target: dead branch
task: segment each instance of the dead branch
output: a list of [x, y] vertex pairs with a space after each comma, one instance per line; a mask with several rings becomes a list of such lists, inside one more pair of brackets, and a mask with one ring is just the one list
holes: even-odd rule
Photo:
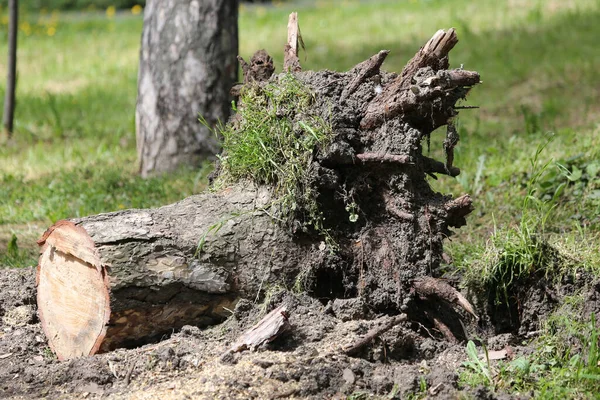
[[299, 72], [302, 70], [298, 56], [298, 51], [299, 29], [297, 13], [293, 12], [289, 15], [288, 26], [288, 37], [286, 45], [284, 49], [284, 71], [291, 72]]
[[356, 76], [343, 91], [339, 100], [342, 102], [349, 96], [356, 91], [359, 86], [369, 78], [380, 73], [380, 68], [390, 51], [388, 50], [381, 50], [379, 53], [356, 65], [352, 70], [358, 72]]
[[476, 320], [480, 319], [476, 315], [473, 307], [464, 296], [453, 287], [445, 281], [431, 277], [423, 277], [415, 280], [413, 283], [414, 290], [421, 295], [428, 297], [435, 296], [447, 302], [457, 304], [470, 314], [474, 316]]
[[400, 314], [400, 315], [389, 317], [381, 326], [371, 329], [366, 335], [355, 342], [342, 348], [342, 352], [347, 355], [354, 355], [373, 340], [389, 330], [400, 323], [407, 320], [407, 314]]
[[254, 350], [264, 344], [272, 341], [284, 332], [290, 329], [286, 305], [281, 305], [274, 309], [256, 324], [242, 335], [233, 345], [228, 352], [231, 353], [242, 351], [246, 349]]

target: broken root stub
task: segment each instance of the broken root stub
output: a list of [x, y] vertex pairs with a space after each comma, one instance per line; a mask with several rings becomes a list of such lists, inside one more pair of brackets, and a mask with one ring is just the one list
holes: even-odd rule
[[479, 319], [475, 312], [473, 307], [470, 303], [460, 292], [445, 281], [440, 279], [436, 279], [432, 277], [423, 277], [414, 281], [413, 286], [418, 294], [428, 297], [434, 296], [449, 303], [455, 304], [459, 306], [474, 317], [477, 321]]
[[371, 329], [366, 335], [355, 342], [349, 345], [342, 348], [342, 352], [347, 355], [352, 356], [357, 354], [365, 347], [369, 344], [376, 338], [388, 331], [395, 326], [407, 320], [407, 314], [400, 314], [400, 315], [387, 318], [381, 326]]

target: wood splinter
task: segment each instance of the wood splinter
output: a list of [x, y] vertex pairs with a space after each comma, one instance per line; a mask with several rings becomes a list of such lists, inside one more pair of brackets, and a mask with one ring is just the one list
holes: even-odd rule
[[297, 12], [293, 12], [289, 15], [288, 26], [288, 37], [286, 45], [284, 49], [284, 65], [283, 70], [289, 72], [299, 72], [302, 70], [298, 56], [298, 42], [302, 40], [299, 29]]
[[264, 344], [272, 341], [283, 333], [291, 328], [287, 318], [289, 317], [286, 305], [280, 305], [268, 314], [256, 324], [242, 335], [225, 354], [239, 352], [246, 349], [255, 350]]

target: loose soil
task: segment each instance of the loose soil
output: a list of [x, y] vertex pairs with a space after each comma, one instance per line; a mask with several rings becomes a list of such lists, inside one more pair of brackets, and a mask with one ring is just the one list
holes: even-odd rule
[[[458, 394], [458, 373], [461, 363], [466, 360], [465, 343], [449, 343], [437, 332], [425, 329], [416, 321], [404, 321], [376, 339], [355, 357], [346, 356], [341, 350], [387, 320], [387, 316], [375, 314], [361, 299], [339, 299], [324, 305], [310, 296], [283, 291], [271, 296], [267, 302], [240, 301], [225, 322], [207, 329], [187, 326], [160, 341], [132, 349], [119, 349], [113, 352], [62, 362], [56, 360], [49, 349], [36, 314], [35, 295], [35, 269], [0, 269], [0, 397], [20, 399], [41, 398], [106, 398], [125, 399], [184, 398], [205, 399], [349, 398], [401, 398], [420, 393], [430, 398], [455, 398]], [[566, 282], [554, 288], [553, 296], [547, 294], [548, 290], [532, 284], [524, 298], [522, 317], [519, 326], [494, 326], [483, 309], [481, 321], [467, 323], [467, 330], [484, 338], [490, 350], [510, 349], [514, 357], [532, 352], [530, 348], [518, 346], [526, 335], [539, 327], [538, 322], [557, 306], [561, 297], [581, 288]], [[270, 310], [281, 304], [287, 304], [292, 329], [258, 351], [226, 352], [236, 339]], [[588, 286], [585, 306], [586, 314], [600, 310], [600, 284]], [[479, 388], [468, 395], [477, 398], [506, 398]], [[426, 384], [426, 393], [420, 392]], [[535, 313], [536, 321], [530, 320]]]

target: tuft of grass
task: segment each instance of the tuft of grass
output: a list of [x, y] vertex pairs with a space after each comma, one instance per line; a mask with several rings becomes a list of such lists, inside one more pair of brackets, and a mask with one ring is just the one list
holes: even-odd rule
[[556, 236], [547, 231], [547, 225], [550, 220], [555, 218], [565, 186], [564, 182], [552, 185], [546, 185], [552, 161], [541, 162], [541, 154], [551, 142], [554, 136], [550, 136], [538, 146], [530, 162], [530, 169], [525, 187], [525, 192], [520, 205], [520, 222], [515, 226], [501, 229], [494, 225], [494, 231], [485, 246], [479, 248], [469, 257], [464, 257], [458, 269], [464, 274], [464, 286], [479, 288], [488, 291], [494, 292], [497, 304], [509, 304], [509, 298], [517, 289], [534, 277], [542, 277], [549, 281], [558, 282], [567, 274], [574, 274], [581, 268], [600, 276], [599, 265], [595, 262], [599, 259], [588, 251], [582, 251], [576, 241], [569, 241], [570, 235]]
[[513, 286], [527, 279], [531, 276], [541, 271], [547, 274], [551, 272], [558, 260], [557, 254], [547, 242], [544, 237], [546, 221], [551, 215], [554, 205], [552, 201], [541, 201], [535, 195], [537, 181], [548, 167], [549, 163], [540, 164], [540, 155], [548, 143], [548, 141], [538, 146], [531, 162], [530, 178], [527, 183], [527, 191], [523, 199], [521, 207], [521, 220], [517, 227], [501, 230], [496, 228], [478, 262], [472, 263], [466, 272], [465, 276], [467, 284], [474, 284], [491, 288], [504, 295], [506, 302], [508, 302], [508, 294]]
[[229, 125], [220, 129], [223, 140], [223, 153], [220, 159], [220, 174], [215, 184], [216, 187], [246, 180], [259, 184], [273, 185], [274, 203], [278, 211], [275, 218], [291, 226], [296, 220], [301, 220], [301, 229], [305, 231], [311, 228], [328, 238], [328, 234], [323, 226], [323, 216], [318, 204], [317, 191], [311, 186], [309, 172], [314, 156], [318, 150], [329, 143], [332, 138], [331, 124], [311, 109], [314, 98], [309, 89], [299, 80], [291, 74], [281, 74], [276, 81], [263, 86], [255, 85], [244, 89], [236, 109], [237, 115]]

